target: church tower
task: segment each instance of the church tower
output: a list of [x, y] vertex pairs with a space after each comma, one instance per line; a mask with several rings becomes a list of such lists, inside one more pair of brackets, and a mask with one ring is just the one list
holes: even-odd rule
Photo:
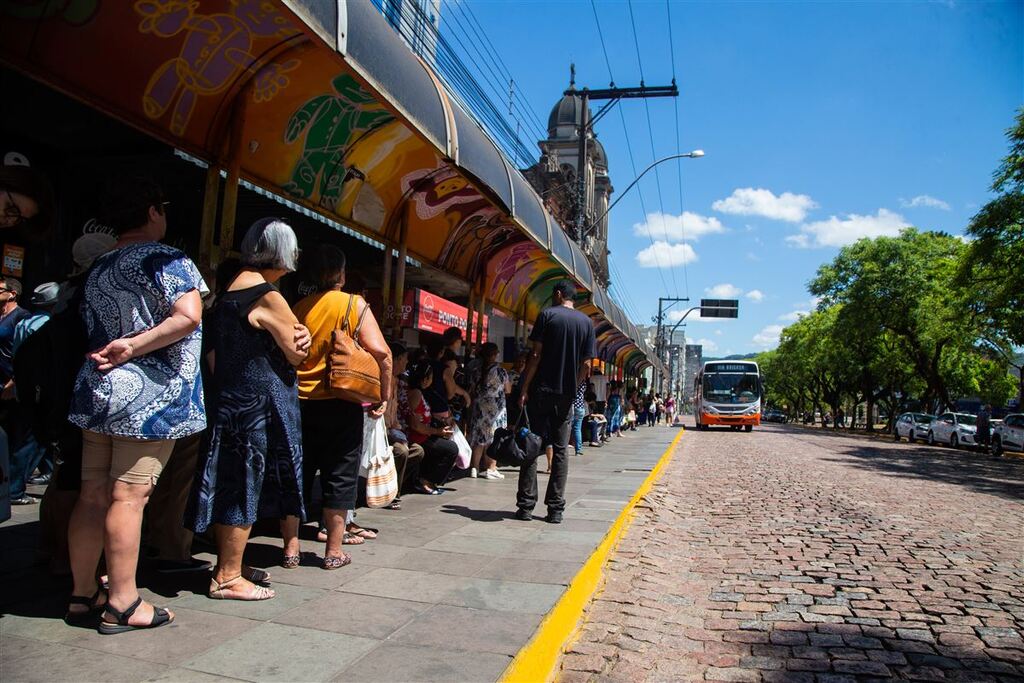
[[[573, 66], [568, 92], [552, 108], [548, 121], [548, 139], [539, 142], [541, 153], [539, 162], [523, 172], [540, 195], [549, 211], [563, 227], [570, 238], [577, 242], [588, 259], [599, 283], [608, 286], [608, 219], [606, 214], [613, 189], [608, 173], [607, 157], [603, 146], [594, 133], [588, 130], [587, 153], [583, 170], [585, 182], [584, 219], [583, 235], [577, 234], [575, 219], [577, 208], [577, 188], [579, 168], [579, 139], [583, 100], [575, 91]], [[600, 217], [600, 223], [595, 225], [594, 221]], [[588, 106], [587, 120], [591, 119]]]

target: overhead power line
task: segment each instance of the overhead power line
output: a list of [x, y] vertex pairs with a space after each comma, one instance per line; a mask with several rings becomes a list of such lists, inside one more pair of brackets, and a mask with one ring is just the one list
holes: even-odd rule
[[[676, 162], [679, 200], [680, 224], [682, 242], [686, 244], [686, 235], [684, 215], [682, 170], [682, 158], [678, 158]], [[676, 63], [671, 12], [671, 0], [666, 0], [666, 4], [672, 73], [672, 82], [676, 84]], [[674, 111], [676, 146], [676, 155], [681, 154], [679, 108], [678, 99], [674, 99]], [[688, 299], [690, 295], [688, 277], [688, 268], [686, 262], [682, 263], [684, 280], [685, 294]]]

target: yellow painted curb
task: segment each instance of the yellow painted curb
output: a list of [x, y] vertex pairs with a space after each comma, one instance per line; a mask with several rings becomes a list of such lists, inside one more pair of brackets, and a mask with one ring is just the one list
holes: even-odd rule
[[659, 459], [655, 466], [613, 523], [600, 544], [573, 579], [560, 599], [544, 619], [531, 639], [519, 652], [509, 665], [500, 679], [501, 683], [539, 683], [553, 680], [561, 654], [574, 640], [579, 630], [585, 609], [599, 588], [604, 566], [632, 519], [636, 505], [650, 490], [668, 463], [685, 430], [682, 428]]

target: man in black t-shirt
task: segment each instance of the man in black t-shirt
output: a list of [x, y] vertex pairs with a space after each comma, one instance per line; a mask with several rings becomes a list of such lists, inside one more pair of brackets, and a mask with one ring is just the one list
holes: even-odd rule
[[[519, 406], [525, 406], [532, 430], [543, 438], [543, 443], [553, 445], [553, 457], [550, 476], [544, 501], [548, 509], [546, 521], [560, 524], [565, 504], [564, 493], [568, 470], [567, 447], [571, 422], [573, 400], [578, 385], [586, 379], [587, 361], [595, 356], [595, 336], [591, 318], [574, 309], [575, 286], [570, 281], [560, 281], [554, 287], [553, 306], [542, 311], [535, 323], [530, 337], [532, 348], [521, 384]], [[530, 520], [537, 498], [536, 459], [528, 465], [520, 466], [516, 519]]]

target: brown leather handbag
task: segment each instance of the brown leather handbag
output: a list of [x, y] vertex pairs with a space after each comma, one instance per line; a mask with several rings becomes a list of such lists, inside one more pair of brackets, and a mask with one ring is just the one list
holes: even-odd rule
[[356, 298], [356, 295], [350, 295], [342, 326], [332, 332], [332, 347], [327, 359], [328, 383], [332, 393], [337, 398], [358, 403], [379, 403], [381, 399], [380, 367], [374, 357], [358, 344], [358, 333], [369, 306], [365, 306], [359, 317], [355, 330], [350, 332], [348, 328], [351, 309]]

